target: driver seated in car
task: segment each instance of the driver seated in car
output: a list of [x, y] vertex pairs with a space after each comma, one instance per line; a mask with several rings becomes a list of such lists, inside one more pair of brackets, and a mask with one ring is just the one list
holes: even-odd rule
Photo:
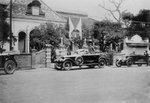
[[95, 50], [93, 46], [91, 45], [89, 45], [89, 51], [91, 54], [95, 53]]

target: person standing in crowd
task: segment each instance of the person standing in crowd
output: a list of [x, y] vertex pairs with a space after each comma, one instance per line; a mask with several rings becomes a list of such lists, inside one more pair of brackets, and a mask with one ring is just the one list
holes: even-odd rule
[[146, 64], [148, 67], [149, 63], [149, 55], [147, 51], [147, 49], [144, 53]]

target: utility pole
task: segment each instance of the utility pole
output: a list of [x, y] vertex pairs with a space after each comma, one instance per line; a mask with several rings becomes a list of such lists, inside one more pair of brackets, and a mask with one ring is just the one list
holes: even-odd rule
[[10, 51], [12, 51], [12, 0], [10, 0], [10, 36], [9, 34], [10, 42]]

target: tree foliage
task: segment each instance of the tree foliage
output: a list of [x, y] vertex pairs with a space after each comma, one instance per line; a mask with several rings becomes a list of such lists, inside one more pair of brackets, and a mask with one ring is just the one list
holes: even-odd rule
[[129, 22], [130, 22], [130, 24], [127, 28], [127, 36], [131, 37], [132, 36], [136, 34], [140, 35], [142, 38], [149, 37], [150, 39], [150, 34], [149, 36], [150, 30], [150, 10], [140, 10], [140, 12], [136, 15], [130, 14], [134, 16], [123, 16], [123, 19]]
[[79, 37], [73, 38], [74, 46], [75, 44], [78, 48], [82, 48], [83, 46], [84, 40], [90, 38], [91, 38], [92, 34], [91, 32], [93, 31], [87, 26], [83, 23], [82, 26], [82, 38]]
[[3, 50], [3, 46], [5, 42], [9, 41], [9, 37], [8, 39], [9, 35], [9, 25], [6, 21], [6, 19], [8, 16], [8, 14], [6, 10], [5, 12], [6, 6], [2, 5], [0, 5], [0, 52], [4, 51]]
[[92, 29], [83, 23], [82, 26], [82, 31], [83, 39], [85, 39], [86, 37], [86, 39], [91, 37], [92, 35]]
[[45, 48], [46, 44], [51, 44], [54, 48], [59, 47], [60, 41], [61, 36], [64, 40], [64, 42], [67, 46], [67, 42], [68, 43], [66, 39], [67, 39], [67, 33], [65, 29], [61, 27], [59, 27], [54, 24], [50, 23], [45, 23], [47, 24], [43, 24], [38, 27], [37, 27], [31, 32], [30, 37], [30, 45], [31, 49], [35, 49], [39, 51], [40, 50], [44, 48]]
[[122, 28], [120, 23], [118, 23], [107, 21], [102, 21], [100, 22], [96, 22], [94, 25], [93, 30], [93, 34], [94, 38], [99, 40], [100, 50], [104, 52], [108, 50], [107, 49], [110, 45], [111, 44], [115, 45], [117, 46], [120, 41], [121, 41], [124, 36], [123, 28]]

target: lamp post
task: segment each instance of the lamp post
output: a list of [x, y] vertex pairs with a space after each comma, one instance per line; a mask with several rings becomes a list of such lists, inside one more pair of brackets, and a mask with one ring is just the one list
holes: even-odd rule
[[10, 0], [10, 15], [9, 13], [10, 19], [10, 36], [9, 34], [10, 42], [10, 51], [12, 51], [12, 0]]

